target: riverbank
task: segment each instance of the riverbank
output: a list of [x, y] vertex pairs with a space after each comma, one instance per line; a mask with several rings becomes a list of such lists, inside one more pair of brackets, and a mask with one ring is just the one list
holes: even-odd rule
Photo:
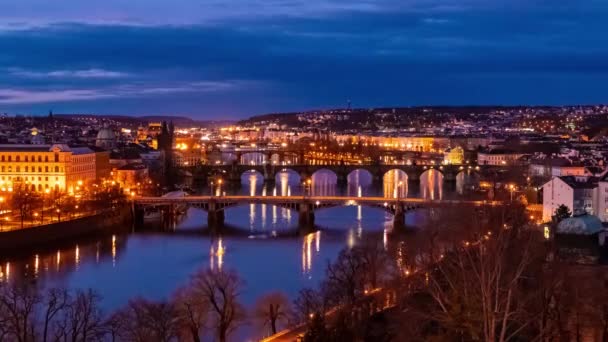
[[29, 249], [50, 244], [60, 243], [67, 240], [111, 232], [120, 228], [131, 222], [131, 213], [129, 207], [125, 207], [112, 210], [111, 209], [105, 210], [97, 214], [65, 221], [5, 232], [0, 233], [0, 254], [4, 255], [17, 253], [25, 249]]

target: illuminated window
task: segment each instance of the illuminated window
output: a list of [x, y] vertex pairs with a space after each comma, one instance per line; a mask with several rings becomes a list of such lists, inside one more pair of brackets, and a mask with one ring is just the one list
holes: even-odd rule
[[548, 226], [544, 226], [544, 238], [548, 240], [549, 238], [550, 240], [550, 230]]

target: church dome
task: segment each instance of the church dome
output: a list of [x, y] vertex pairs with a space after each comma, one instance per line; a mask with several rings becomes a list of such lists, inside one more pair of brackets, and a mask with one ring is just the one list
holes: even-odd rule
[[557, 226], [556, 234], [561, 234], [588, 235], [592, 235], [598, 233], [604, 229], [600, 220], [597, 216], [591, 215], [580, 215], [563, 219]]
[[96, 146], [108, 149], [111, 149], [115, 147], [116, 143], [116, 137], [112, 129], [110, 128], [106, 125], [104, 125], [104, 127], [99, 130], [97, 135], [96, 138]]

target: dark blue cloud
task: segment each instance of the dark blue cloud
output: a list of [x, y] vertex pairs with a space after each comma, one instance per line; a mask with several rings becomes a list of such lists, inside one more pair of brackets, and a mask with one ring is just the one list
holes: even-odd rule
[[[399, 2], [395, 1], [283, 1], [258, 2], [259, 7], [248, 12], [246, 3], [235, 2], [233, 11], [220, 6], [201, 15], [183, 13], [165, 21], [158, 11], [167, 8], [162, 1], [154, 0], [157, 11], [135, 11], [133, 18], [118, 15], [106, 6], [100, 16], [83, 15], [84, 20], [77, 20], [78, 7], [52, 18], [42, 10], [38, 16], [23, 9], [0, 20], [0, 111], [45, 112], [50, 108], [63, 112], [144, 113], [190, 114], [203, 118], [222, 116], [240, 117], [262, 112], [341, 106], [349, 99], [357, 106], [380, 106], [454, 104], [559, 104], [608, 102], [602, 89], [608, 78], [608, 30], [604, 24], [608, 7], [601, 2], [564, 0], [557, 5], [548, 1], [463, 1], [447, 0]], [[195, 2], [181, 0], [193, 7]]]

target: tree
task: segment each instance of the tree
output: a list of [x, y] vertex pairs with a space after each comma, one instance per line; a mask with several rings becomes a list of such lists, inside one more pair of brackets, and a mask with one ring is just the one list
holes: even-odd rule
[[293, 309], [294, 321], [299, 322], [304, 322], [309, 320], [311, 316], [317, 313], [321, 312], [325, 312], [326, 305], [326, 301], [324, 297], [320, 292], [309, 288], [305, 288], [300, 290], [297, 297], [293, 302]]
[[47, 291], [46, 296], [43, 301], [43, 324], [42, 341], [47, 342], [49, 339], [49, 334], [54, 326], [53, 325], [62, 312], [67, 308], [70, 303], [70, 297], [68, 291], [64, 289], [58, 289], [52, 288]]
[[280, 292], [271, 292], [259, 298], [255, 305], [253, 313], [255, 318], [258, 319], [263, 327], [270, 326], [270, 330], [272, 334], [277, 334], [277, 324], [282, 323], [280, 322], [286, 323], [289, 311], [289, 301], [286, 295]]
[[41, 301], [40, 297], [33, 288], [26, 286], [6, 286], [1, 289], [0, 298], [0, 313], [2, 325], [2, 335], [8, 340], [22, 342], [26, 342], [34, 340], [35, 334], [36, 309]]
[[178, 330], [178, 334], [182, 340], [188, 339], [187, 336], [194, 342], [200, 342], [208, 316], [209, 304], [203, 297], [198, 295], [189, 288], [184, 288], [177, 291], [173, 300], [175, 312], [177, 320]]
[[432, 305], [425, 308], [425, 312], [420, 313], [441, 327], [436, 334], [445, 338], [463, 340], [480, 339], [484, 341], [509, 341], [514, 339], [529, 338], [525, 334], [534, 321], [535, 314], [530, 312], [529, 297], [535, 295], [532, 287], [525, 287], [538, 275], [532, 274], [530, 264], [542, 261], [534, 259], [533, 234], [524, 235], [516, 230], [500, 230], [491, 235], [485, 235], [477, 241], [468, 242], [437, 264], [433, 271], [426, 273], [429, 285], [418, 290], [427, 294], [432, 300]]
[[557, 207], [552, 218], [554, 222], [556, 224], [560, 222], [564, 219], [568, 218], [572, 216], [572, 212], [570, 210], [567, 206], [563, 204]]
[[326, 270], [326, 277], [323, 286], [329, 297], [340, 303], [354, 304], [358, 297], [364, 292], [365, 278], [365, 269], [366, 265], [359, 253], [352, 249], [343, 249], [340, 253], [337, 259], [334, 263], [328, 263]]
[[14, 187], [12, 195], [12, 208], [18, 211], [21, 223], [20, 225], [23, 229], [25, 219], [30, 216], [35, 202], [35, 198], [34, 194], [26, 184], [19, 184]]
[[100, 339], [104, 333], [102, 314], [99, 305], [101, 297], [91, 289], [86, 290], [78, 290], [62, 312], [63, 314], [57, 326], [58, 328], [55, 334], [55, 340], [87, 341]]
[[109, 330], [121, 340], [140, 342], [151, 341], [168, 342], [176, 337], [177, 320], [173, 306], [169, 303], [162, 301], [156, 302], [138, 298], [132, 300], [123, 308], [114, 314], [106, 324], [109, 324]]
[[330, 342], [330, 333], [326, 326], [324, 314], [316, 313], [318, 314], [314, 314], [308, 325], [307, 330], [303, 338], [303, 342]]
[[192, 292], [199, 296], [209, 304], [212, 322], [216, 331], [216, 338], [221, 342], [225, 342], [229, 333], [237, 327], [244, 317], [244, 310], [238, 300], [240, 296], [243, 285], [242, 281], [235, 272], [231, 271], [205, 270], [195, 274], [190, 285]]

